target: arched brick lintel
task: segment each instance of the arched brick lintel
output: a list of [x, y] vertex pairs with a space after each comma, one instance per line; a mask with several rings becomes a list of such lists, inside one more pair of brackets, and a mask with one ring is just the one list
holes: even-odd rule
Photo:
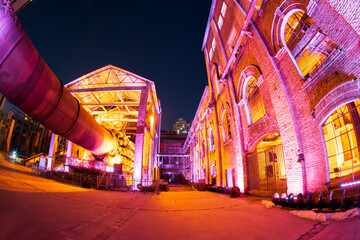
[[351, 80], [339, 85], [328, 93], [325, 97], [320, 100], [311, 113], [314, 118], [321, 126], [327, 119], [336, 109], [345, 104], [360, 99], [360, 82], [357, 78], [356, 80]]
[[249, 140], [245, 147], [245, 152], [249, 152], [254, 150], [258, 144], [262, 141], [265, 136], [272, 134], [280, 134], [278, 127], [274, 125], [272, 125], [268, 127], [259, 131], [258, 132], [257, 134], [252, 136]]

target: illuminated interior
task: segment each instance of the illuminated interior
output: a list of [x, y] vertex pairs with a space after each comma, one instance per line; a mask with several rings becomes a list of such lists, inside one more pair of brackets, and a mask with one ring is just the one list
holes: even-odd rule
[[[260, 10], [261, 6], [263, 2], [263, 0], [257, 0], [255, 7], [257, 10]], [[248, 1], [253, 2], [251, 0]]]
[[266, 191], [279, 191], [286, 192], [287, 186], [286, 170], [285, 165], [285, 160], [282, 145], [281, 137], [277, 134], [271, 134], [264, 137], [262, 141], [257, 145], [255, 152], [247, 155], [248, 168], [249, 176], [249, 187], [255, 190]]
[[224, 138], [224, 142], [226, 142], [232, 139], [231, 132], [230, 120], [230, 116], [227, 110], [224, 115], [223, 124]]
[[262, 99], [260, 93], [257, 83], [257, 78], [253, 77], [248, 81], [247, 90], [247, 100], [249, 108], [252, 121], [252, 123], [254, 123], [261, 119], [265, 114], [265, 110]]
[[211, 125], [209, 127], [209, 144], [210, 152], [215, 150], [214, 137], [213, 131]]
[[227, 6], [225, 2], [224, 1], [222, 5], [221, 12], [222, 16], [225, 17], [227, 9]]
[[148, 101], [146, 105], [146, 116], [145, 120], [146, 124], [149, 128], [144, 133], [143, 165], [148, 169], [148, 163], [153, 161], [151, 152], [153, 148], [155, 123], [154, 112], [156, 111], [154, 108], [158, 103], [153, 82], [119, 68], [109, 65], [79, 78], [70, 83], [65, 86], [84, 108], [88, 112], [105, 128], [110, 132], [117, 141], [118, 146], [106, 155], [102, 161], [95, 161], [96, 157], [90, 152], [74, 144], [73, 143], [71, 155], [67, 160], [67, 165], [98, 169], [103, 171], [114, 172], [114, 164], [121, 164], [122, 173], [129, 176], [133, 176], [134, 172], [135, 138], [137, 127], [140, 104], [141, 91], [145, 88], [148, 83], [151, 86]]
[[328, 158], [330, 178], [332, 183], [336, 184], [344, 181], [353, 180], [358, 177], [360, 172], [359, 148], [358, 143], [360, 140], [360, 119], [359, 115], [360, 107], [360, 101], [355, 101], [342, 106], [332, 113], [332, 114], [323, 125], [322, 127], [326, 144]]
[[216, 172], [216, 166], [217, 165], [213, 164], [211, 166], [211, 175], [212, 177], [216, 177], [217, 173]]
[[301, 11], [297, 11], [291, 15], [287, 23], [285, 30], [285, 38], [286, 44], [296, 60], [301, 72], [302, 72], [303, 76], [308, 77], [326, 58], [332, 51], [336, 47], [330, 40], [313, 21], [309, 16], [305, 13]]

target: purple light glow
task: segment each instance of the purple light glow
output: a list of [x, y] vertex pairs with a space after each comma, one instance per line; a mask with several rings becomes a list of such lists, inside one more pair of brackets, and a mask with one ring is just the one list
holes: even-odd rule
[[72, 157], [68, 157], [66, 158], [67, 164], [68, 166], [83, 167], [83, 168], [101, 170], [99, 171], [113, 172], [114, 170], [114, 168], [110, 166], [107, 165], [106, 162], [92, 160], [80, 159]]
[[355, 182], [344, 183], [339, 186], [343, 187], [341, 188], [355, 185], [359, 185], [360, 183], [360, 181], [353, 181]]

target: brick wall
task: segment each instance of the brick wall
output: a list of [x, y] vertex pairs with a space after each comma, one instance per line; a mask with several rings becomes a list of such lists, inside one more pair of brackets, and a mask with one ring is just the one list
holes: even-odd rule
[[[237, 183], [246, 187], [247, 177], [247, 167], [245, 160], [246, 153], [254, 150], [264, 136], [278, 132], [281, 136], [285, 159], [288, 189], [288, 193], [296, 193], [321, 190], [329, 179], [325, 146], [322, 138], [321, 125], [334, 110], [347, 102], [356, 100], [360, 98], [360, 85], [357, 79], [360, 74], [360, 40], [359, 36], [360, 28], [359, 20], [360, 2], [353, 1], [327, 0], [308, 1], [308, 0], [290, 1], [302, 4], [310, 9], [309, 15], [328, 37], [339, 47], [314, 71], [310, 78], [304, 81], [301, 77], [289, 55], [284, 48], [279, 50], [275, 55], [272, 43], [272, 29], [275, 10], [284, 2], [280, 0], [265, 1], [260, 11], [256, 10], [252, 18], [264, 41], [265, 47], [253, 30], [250, 29], [253, 38], [247, 37], [239, 57], [231, 69], [235, 87], [236, 101], [232, 102], [230, 89], [228, 84], [222, 84], [222, 89], [216, 100], [217, 114], [214, 109], [207, 118], [213, 125], [215, 139], [220, 138], [220, 144], [215, 140], [216, 151], [209, 153], [209, 159], [215, 159], [218, 172], [221, 158], [222, 166], [223, 185], [226, 184], [225, 169], [236, 167]], [[255, 65], [260, 69], [263, 79], [259, 87], [266, 113], [263, 118], [249, 127], [246, 117], [245, 107], [241, 103], [237, 106], [240, 99], [239, 92], [242, 84], [241, 73], [249, 65]], [[225, 48], [227, 39], [232, 27], [236, 26], [239, 33], [245, 18], [241, 11], [230, 0], [226, 0], [228, 8], [224, 25], [220, 32]], [[229, 143], [224, 143], [222, 139], [222, 128], [217, 132], [215, 113], [221, 122], [220, 110], [223, 104], [229, 104], [232, 122], [231, 127], [233, 138]], [[216, 24], [220, 12], [222, 1], [218, 1], [214, 15]], [[240, 117], [240, 123], [235, 119], [236, 107], [239, 107]], [[298, 162], [298, 152], [303, 153], [305, 161]], [[216, 63], [220, 48], [217, 42], [217, 52], [212, 61]], [[213, 36], [210, 31], [207, 46], [211, 46]], [[242, 1], [245, 11], [250, 6], [248, 1]], [[208, 70], [211, 74], [210, 79], [214, 79], [215, 71]], [[278, 72], [270, 60], [273, 56]], [[201, 132], [201, 138], [205, 138], [205, 133]], [[272, 56], [268, 56], [266, 46]], [[228, 48], [227, 57], [232, 52]], [[217, 184], [221, 183], [218, 174]]]
[[347, 0], [327, 0], [326, 2], [346, 20], [356, 32], [360, 35], [360, 17], [359, 19], [360, 13], [360, 3], [359, 1]]

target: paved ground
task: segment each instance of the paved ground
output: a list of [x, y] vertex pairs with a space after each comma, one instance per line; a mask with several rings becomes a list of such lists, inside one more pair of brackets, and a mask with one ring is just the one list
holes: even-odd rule
[[148, 193], [125, 193], [84, 189], [33, 176], [27, 173], [29, 169], [0, 160], [0, 239], [170, 239], [288, 239], [309, 239], [312, 233], [319, 233], [312, 239], [360, 239], [359, 219], [339, 223], [322, 224], [298, 218], [281, 209], [266, 209], [260, 202], [261, 198], [251, 197], [244, 197], [232, 200], [228, 196], [209, 192], [185, 191], [164, 192], [159, 195]]

